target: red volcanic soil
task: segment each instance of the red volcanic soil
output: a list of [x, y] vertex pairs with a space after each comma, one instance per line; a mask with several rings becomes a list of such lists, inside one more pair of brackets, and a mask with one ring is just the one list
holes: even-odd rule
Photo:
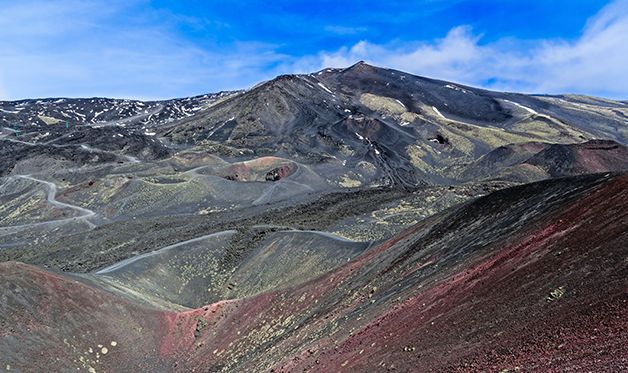
[[502, 190], [434, 216], [323, 276], [285, 290], [268, 292], [249, 298], [224, 301], [186, 312], [169, 312], [142, 308], [88, 284], [17, 263], [2, 264], [0, 275], [2, 333], [0, 339], [1, 365], [8, 364], [28, 371], [54, 360], [62, 368], [74, 367], [79, 351], [115, 340], [121, 343], [100, 359], [96, 371], [136, 371], [151, 368], [158, 371], [305, 371], [421, 371], [576, 371], [615, 372], [628, 370], [628, 297], [626, 280], [628, 273], [628, 175], [593, 175], [548, 181]]
[[[364, 370], [375, 361], [405, 370], [422, 369], [477, 371], [511, 369], [550, 371], [570, 368], [577, 371], [616, 371], [626, 367], [628, 355], [626, 273], [627, 179], [607, 186], [549, 216], [534, 229], [519, 234], [514, 242], [496, 245], [492, 253], [435, 282], [361, 328], [342, 343], [327, 362], [336, 369], [344, 364]], [[358, 346], [388, 339], [386, 348], [377, 350], [365, 357], [354, 354]], [[620, 208], [616, 202], [624, 202]]]
[[528, 160], [526, 163], [539, 167], [553, 177], [570, 176], [591, 173], [628, 170], [628, 147], [611, 140], [592, 140], [585, 143], [575, 144], [552, 144]]
[[145, 371], [161, 364], [157, 354], [152, 353], [157, 343], [156, 333], [159, 329], [159, 312], [144, 308], [70, 277], [49, 272], [33, 266], [12, 262], [0, 263], [0, 293], [2, 297], [0, 304], [0, 370], [9, 366], [13, 370], [27, 372], [62, 371], [78, 370], [87, 371], [91, 368], [97, 371], [120, 371], [121, 366], [132, 371]]
[[219, 172], [221, 176], [230, 180], [239, 181], [275, 181], [290, 176], [296, 171], [297, 167], [296, 163], [285, 159], [269, 156], [253, 159], [248, 161], [235, 163], [230, 165]]
[[[589, 178], [585, 188], [576, 193], [564, 192], [568, 185], [536, 185], [550, 195], [564, 191], [559, 201], [548, 202], [546, 207], [530, 187], [518, 188], [519, 196], [507, 196], [518, 192], [505, 190], [499, 197], [507, 198], [497, 204], [490, 196], [453, 213], [477, 220], [494, 208], [507, 208], [506, 203], [541, 209], [532, 218], [517, 218], [504, 222], [506, 226], [479, 224], [471, 228], [453, 225], [440, 232], [438, 217], [424, 223], [337, 270], [293, 291], [279, 294], [269, 304], [268, 297], [245, 299], [237, 314], [229, 317], [242, 328], [220, 337], [226, 355], [223, 361], [227, 364], [235, 359], [241, 363], [227, 367], [263, 368], [278, 371], [335, 371], [340, 370], [363, 371], [394, 369], [402, 371], [479, 371], [509, 369], [540, 371], [566, 368], [615, 371], [626, 365], [626, 324], [625, 261], [628, 202], [628, 177], [624, 176], [596, 187]], [[447, 246], [451, 232], [464, 236], [469, 246], [459, 248]], [[492, 231], [501, 235], [485, 245], [474, 246], [471, 241]]]
[[524, 182], [530, 182], [550, 178], [573, 176], [603, 172], [619, 172], [628, 170], [628, 147], [611, 140], [592, 140], [584, 143], [570, 144], [556, 144], [534, 143], [512, 144], [497, 148], [469, 165], [461, 174], [461, 180], [475, 180], [488, 177], [504, 178]]

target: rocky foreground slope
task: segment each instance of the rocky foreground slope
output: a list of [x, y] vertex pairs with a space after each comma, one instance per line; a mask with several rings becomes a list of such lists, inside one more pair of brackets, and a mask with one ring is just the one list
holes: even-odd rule
[[[355, 256], [340, 245], [336, 249], [349, 255], [350, 261], [333, 265], [330, 271], [309, 280], [244, 297], [232, 297], [197, 308], [168, 309], [131, 300], [134, 292], [113, 291], [95, 275], [75, 277], [13, 262], [1, 264], [0, 283], [4, 300], [0, 305], [2, 364], [25, 372], [53, 367], [57, 372], [81, 369], [96, 371], [270, 371], [386, 371], [546, 371], [550, 370], [623, 371], [628, 365], [625, 279], [628, 271], [625, 260], [628, 225], [628, 176], [602, 174], [591, 176], [553, 180], [503, 190], [436, 215]], [[281, 280], [282, 272], [273, 272], [268, 281]], [[255, 252], [249, 260], [268, 260]], [[295, 250], [286, 244], [279, 251]]]

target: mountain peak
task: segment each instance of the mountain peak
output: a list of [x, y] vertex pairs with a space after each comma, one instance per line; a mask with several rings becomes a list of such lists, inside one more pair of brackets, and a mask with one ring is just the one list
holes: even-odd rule
[[360, 60], [352, 65], [343, 70], [345, 71], [354, 70], [372, 69], [377, 67], [374, 66], [369, 64], [365, 61], [364, 60]]

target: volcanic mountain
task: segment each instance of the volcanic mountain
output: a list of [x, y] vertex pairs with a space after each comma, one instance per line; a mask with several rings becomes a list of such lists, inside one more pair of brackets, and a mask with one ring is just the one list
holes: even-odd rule
[[280, 76], [245, 90], [161, 101], [53, 98], [0, 103], [0, 368], [9, 371], [212, 371], [231, 372], [252, 371], [621, 371], [626, 369], [626, 265], [628, 221], [628, 107], [626, 102], [574, 95], [550, 96], [495, 92], [359, 63], [344, 69], [326, 69], [310, 74]]
[[448, 174], [441, 169], [470, 162], [499, 146], [534, 141], [570, 144], [598, 138], [614, 140], [624, 144], [628, 141], [627, 135], [621, 128], [625, 128], [625, 105], [618, 102], [563, 96], [557, 97], [498, 93], [415, 76], [397, 71], [373, 67], [363, 62], [346, 69], [326, 69], [314, 74], [282, 76], [218, 103], [205, 112], [161, 128], [162, 134], [176, 142], [202, 142], [222, 148], [231, 153], [252, 151], [256, 154], [272, 153], [307, 162], [325, 160], [331, 165], [340, 163], [353, 170], [352, 177], [362, 181], [369, 177], [356, 166], [365, 159], [391, 182], [404, 185], [415, 185], [422, 182], [439, 182]]

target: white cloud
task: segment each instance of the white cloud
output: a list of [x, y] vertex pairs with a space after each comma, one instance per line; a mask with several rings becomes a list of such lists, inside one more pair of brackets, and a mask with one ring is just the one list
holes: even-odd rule
[[476, 74], [475, 68], [481, 61], [483, 57], [482, 48], [478, 44], [478, 37], [472, 35], [469, 28], [463, 27], [456, 27], [449, 32], [446, 37], [433, 43], [411, 43], [403, 45], [379, 45], [370, 43], [366, 41], [361, 41], [349, 48], [344, 48], [334, 53], [321, 53], [321, 66], [347, 66], [359, 60], [365, 60], [379, 65], [398, 69], [419, 74], [454, 80], [469, 79]]
[[176, 27], [180, 17], [157, 10], [148, 11], [144, 0], [85, 2], [70, 0], [44, 2], [24, 0], [3, 8], [0, 18], [0, 76], [5, 90], [2, 94], [13, 99], [32, 97], [76, 96], [101, 96], [147, 98], [164, 98], [245, 87], [267, 76], [268, 67], [288, 58], [275, 52], [276, 46], [251, 42], [233, 43], [227, 46], [197, 45], [177, 33]]
[[312, 69], [327, 67], [343, 67], [362, 60], [381, 66], [398, 69], [421, 75], [473, 85], [502, 90], [547, 93], [580, 93], [601, 95], [625, 99], [628, 95], [628, 13], [628, 0], [617, 0], [601, 10], [597, 15], [590, 19], [579, 38], [575, 41], [555, 40], [504, 40], [483, 44], [481, 35], [475, 35], [470, 28], [463, 26], [453, 28], [444, 38], [430, 42], [374, 44], [367, 41], [361, 41], [350, 47], [345, 47], [333, 52], [324, 52], [313, 58], [307, 57]]

